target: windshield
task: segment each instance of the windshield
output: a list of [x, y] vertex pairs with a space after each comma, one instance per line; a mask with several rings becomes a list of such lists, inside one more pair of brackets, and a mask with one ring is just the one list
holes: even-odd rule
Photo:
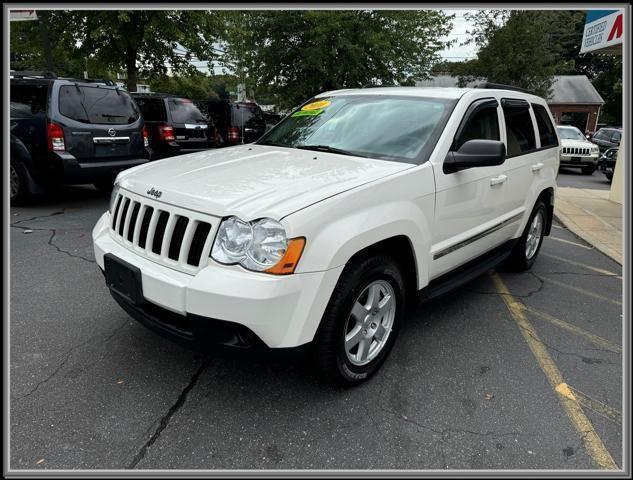
[[447, 99], [378, 95], [344, 95], [340, 96], [315, 98], [287, 117], [260, 140], [258, 144], [320, 150], [411, 163], [421, 163], [426, 160], [445, 124], [456, 101]]
[[62, 115], [82, 123], [103, 124], [131, 124], [138, 120], [140, 115], [136, 105], [128, 94], [120, 90], [95, 86], [76, 85], [61, 85], [59, 92], [59, 108]]
[[170, 98], [168, 101], [169, 108], [172, 116], [172, 121], [175, 123], [206, 123], [207, 121], [204, 116], [191, 100], [184, 98]]
[[558, 128], [559, 137], [562, 139], [579, 140], [586, 140], [585, 136], [578, 129], [574, 128]]

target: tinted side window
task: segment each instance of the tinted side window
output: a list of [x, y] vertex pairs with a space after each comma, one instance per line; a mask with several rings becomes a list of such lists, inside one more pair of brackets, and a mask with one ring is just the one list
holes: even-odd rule
[[541, 148], [544, 148], [558, 145], [556, 134], [547, 111], [546, 108], [541, 105], [536, 104], [532, 104], [532, 106], [535, 116], [539, 133]]
[[611, 141], [615, 143], [619, 143], [621, 139], [621, 133], [617, 131], [614, 131], [611, 137]]
[[605, 131], [601, 129], [594, 135], [594, 138], [597, 139], [602, 140], [607, 138], [608, 136], [605, 132]]
[[36, 114], [45, 113], [47, 100], [48, 86], [46, 85], [10, 85], [10, 101], [15, 104], [16, 109], [18, 104], [21, 104], [23, 110], [29, 110], [31, 114]]
[[166, 120], [164, 103], [163, 99], [136, 97], [135, 100], [141, 111], [143, 117], [145, 121], [164, 121]]
[[535, 135], [531, 117], [529, 113], [529, 108], [509, 106], [504, 106], [503, 109], [507, 135], [507, 157], [518, 155], [535, 149]]
[[467, 141], [475, 139], [500, 140], [498, 116], [496, 107], [491, 106], [482, 108], [470, 116], [466, 121], [464, 127], [455, 139], [453, 148], [457, 150]]

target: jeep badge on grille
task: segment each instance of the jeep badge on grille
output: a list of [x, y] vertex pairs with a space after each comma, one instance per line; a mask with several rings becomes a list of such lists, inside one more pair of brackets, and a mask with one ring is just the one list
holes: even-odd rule
[[152, 187], [151, 189], [147, 191], [147, 194], [156, 198], [157, 199], [161, 197], [162, 193], [161, 191], [156, 190]]

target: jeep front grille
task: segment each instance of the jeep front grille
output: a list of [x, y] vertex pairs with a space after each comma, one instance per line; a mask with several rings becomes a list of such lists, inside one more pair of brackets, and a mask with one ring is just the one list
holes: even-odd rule
[[588, 155], [590, 154], [590, 150], [589, 148], [579, 147], [563, 147], [563, 154], [574, 155]]
[[187, 273], [195, 273], [205, 264], [200, 260], [208, 258], [211, 247], [212, 235], [212, 225], [219, 225], [219, 220], [214, 217], [175, 207], [131, 193], [120, 191], [111, 217], [110, 231], [115, 240], [136, 253], [157, 262]]

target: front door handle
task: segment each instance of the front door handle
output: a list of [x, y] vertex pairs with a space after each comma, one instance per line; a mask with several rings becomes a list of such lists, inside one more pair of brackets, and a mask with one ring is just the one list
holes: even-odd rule
[[507, 179], [508, 177], [505, 175], [503, 174], [496, 177], [491, 178], [490, 181], [490, 185], [493, 186], [495, 185], [504, 183]]
[[541, 162], [534, 164], [533, 163], [532, 168], [531, 166], [532, 172], [537, 172], [541, 170], [544, 166], [545, 165]]

